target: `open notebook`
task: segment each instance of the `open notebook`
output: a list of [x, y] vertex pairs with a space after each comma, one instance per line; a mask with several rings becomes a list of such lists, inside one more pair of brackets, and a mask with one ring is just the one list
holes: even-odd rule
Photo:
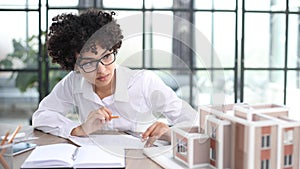
[[111, 152], [109, 148], [104, 149], [98, 146], [94, 145], [86, 145], [79, 147], [71, 144], [63, 143], [55, 144], [41, 146], [37, 146], [31, 153], [25, 161], [21, 167], [22, 168], [83, 168], [125, 168], [125, 164], [124, 149], [118, 149], [114, 148]]

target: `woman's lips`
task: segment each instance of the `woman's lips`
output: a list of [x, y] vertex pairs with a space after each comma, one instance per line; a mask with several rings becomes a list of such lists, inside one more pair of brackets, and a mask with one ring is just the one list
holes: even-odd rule
[[105, 75], [103, 77], [103, 75], [96, 78], [101, 81], [106, 81], [108, 78], [109, 74]]

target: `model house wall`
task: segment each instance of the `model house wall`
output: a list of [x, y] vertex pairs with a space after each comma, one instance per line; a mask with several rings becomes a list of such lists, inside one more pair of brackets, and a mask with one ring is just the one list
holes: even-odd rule
[[188, 166], [189, 168], [198, 167], [205, 167], [209, 166], [209, 150], [210, 144], [208, 135], [198, 132], [198, 127], [193, 127], [195, 128], [186, 127], [188, 128], [175, 128], [172, 132], [172, 143], [174, 158]]
[[[200, 119], [198, 132], [209, 137], [210, 143], [205, 145], [209, 147], [209, 159], [208, 166], [212, 168], [253, 169], [299, 169], [300, 139], [300, 122], [288, 118], [288, 108], [279, 105], [271, 104], [252, 105], [244, 104], [231, 104], [229, 105], [224, 105], [212, 106], [214, 105], [203, 106], [199, 107]], [[190, 164], [189, 167], [195, 167], [195, 165], [200, 165], [197, 160], [200, 156], [195, 157], [197, 151], [201, 152], [204, 147], [194, 149], [192, 150], [187, 143], [187, 151], [193, 151], [193, 161], [197, 161], [197, 163]], [[189, 141], [192, 137], [187, 134], [187, 130], [175, 130], [174, 135], [180, 131], [181, 135], [185, 135], [184, 140]], [[174, 151], [174, 158], [179, 159], [175, 151]], [[178, 140], [173, 140], [173, 144], [177, 144]]]

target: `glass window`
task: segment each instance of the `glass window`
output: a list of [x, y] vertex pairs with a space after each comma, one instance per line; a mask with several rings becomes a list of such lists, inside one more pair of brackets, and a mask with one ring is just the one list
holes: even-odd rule
[[103, 0], [103, 7], [108, 8], [142, 8], [143, 4], [143, 1], [139, 0], [132, 0], [128, 1], [120, 0]]
[[246, 70], [245, 74], [244, 91], [244, 101], [247, 103], [275, 103], [279, 104], [283, 103], [283, 94], [284, 76], [283, 71], [263, 71], [259, 70], [255, 71]]
[[300, 1], [298, 0], [289, 0], [289, 10], [293, 12], [298, 12], [300, 10], [299, 5]]
[[264, 148], [269, 148], [270, 146], [270, 137], [272, 136], [268, 135], [263, 135], [262, 137], [262, 141], [261, 139], [262, 143], [261, 147]]
[[129, 11], [117, 11], [116, 10], [118, 23], [120, 24], [124, 38], [122, 42], [122, 45], [117, 55], [117, 63], [126, 66], [137, 68], [142, 68], [143, 64], [144, 55], [143, 50], [143, 15], [141, 12]]
[[285, 49], [283, 47], [285, 44], [284, 37], [285, 39], [285, 15], [281, 14], [259, 14], [247, 13], [245, 16], [245, 67], [284, 67], [284, 53]]
[[210, 159], [214, 161], [216, 160], [216, 153], [215, 149], [211, 148], [210, 149]]
[[35, 0], [12, 0], [8, 1], [0, 1], [0, 8], [7, 9], [38, 9], [39, 5], [39, 1]]
[[0, 122], [10, 123], [14, 124], [14, 123], [18, 124], [29, 125], [32, 114], [35, 110], [38, 103], [38, 99], [39, 95], [37, 89], [36, 83], [37, 77], [37, 73], [17, 72], [0, 72]]
[[290, 154], [286, 155], [284, 157], [284, 167], [288, 167], [292, 166], [292, 155]]
[[[225, 94], [225, 102], [241, 101], [249, 103], [261, 103], [266, 102], [300, 107], [295, 98], [300, 97], [299, 64], [299, 0], [244, 0], [197, 0], [192, 1], [184, 0], [148, 0], [144, 1], [138, 0], [125, 1], [121, 0], [97, 0], [93, 1], [85, 0], [42, 0], [40, 11], [38, 1], [34, 0], [9, 0], [11, 1], [0, 1], [0, 19], [6, 24], [2, 26], [0, 45], [0, 65], [1, 73], [9, 71], [16, 72], [28, 69], [34, 73], [38, 73], [38, 62], [42, 59], [37, 59], [39, 26], [43, 33], [42, 46], [45, 42], [45, 33], [53, 17], [62, 13], [79, 13], [86, 9], [91, 8], [103, 9], [109, 11], [116, 9], [116, 18], [120, 24], [124, 35], [123, 44], [117, 56], [117, 63], [134, 68], [163, 69], [174, 77], [181, 86], [176, 89], [178, 95], [188, 101], [195, 107], [201, 104], [212, 104], [216, 100], [212, 95], [221, 91]], [[178, 45], [175, 40], [175, 36], [189, 39], [187, 44]], [[59, 65], [53, 64], [49, 61], [50, 70], [58, 69]], [[177, 20], [177, 16], [187, 20], [187, 26]], [[188, 50], [184, 52], [177, 52], [178, 46]], [[223, 68], [226, 70], [207, 70], [207, 68]], [[182, 72], [170, 69], [187, 68]], [[289, 12], [285, 13], [287, 1], [289, 6]], [[51, 89], [54, 83], [48, 81], [49, 86]], [[288, 26], [288, 38], [284, 35]], [[239, 69], [243, 61], [245, 69]], [[288, 25], [286, 25], [286, 15], [288, 15]], [[285, 90], [284, 82], [286, 78], [287, 85]], [[56, 77], [49, 73], [49, 78]], [[283, 69], [287, 62], [287, 70]], [[242, 38], [242, 28], [244, 28], [244, 33]], [[244, 1], [245, 11], [242, 7]], [[41, 15], [41, 23], [38, 22]], [[236, 84], [237, 89], [233, 90]], [[245, 79], [240, 79], [236, 75]], [[238, 64], [238, 68], [234, 68]]]
[[212, 138], [216, 138], [216, 127], [212, 126], [211, 127], [211, 134], [210, 134]]
[[177, 152], [182, 155], [186, 156], [187, 154], [187, 150], [188, 150], [187, 146], [187, 142], [181, 139], [177, 139]]
[[261, 169], [269, 169], [269, 159], [264, 159], [266, 160], [262, 160], [261, 163]]
[[299, 15], [291, 14], [289, 15], [288, 34], [288, 67], [293, 68], [298, 68], [300, 67], [300, 63], [299, 58], [300, 60], [299, 51], [299, 44], [300, 46], [299, 39], [300, 36], [299, 31]]
[[[172, 55], [173, 40], [172, 35], [173, 37], [173, 16], [171, 12], [147, 12], [146, 14], [146, 18], [145, 23], [146, 21], [145, 30], [146, 31], [145, 38], [145, 61], [146, 67], [155, 67], [166, 68], [177, 67], [172, 61], [176, 56]], [[160, 24], [162, 23], [166, 23], [164, 25]]]
[[[79, 1], [86, 2], [88, 1], [76, 0], [62, 0], [64, 1], [60, 0], [48, 0], [48, 5], [51, 7], [77, 7], [79, 5]], [[91, 1], [89, 2], [93, 2], [95, 1]], [[91, 5], [90, 7], [92, 7]]]
[[[35, 21], [38, 20], [38, 12], [16, 12], [8, 11], [10, 12], [0, 11], [0, 19], [7, 24], [1, 26], [1, 30], [0, 35], [2, 37], [0, 41], [1, 46], [0, 55], [0, 68], [12, 68], [16, 69], [27, 68], [37, 68], [38, 39], [38, 25], [39, 23]], [[14, 20], [19, 22], [12, 22], [9, 20]], [[20, 31], [20, 27], [22, 30], [24, 31]]]
[[254, 10], [258, 11], [262, 10], [267, 11], [271, 10], [272, 11], [281, 11], [285, 10], [286, 6], [286, 1], [284, 0], [266, 0], [262, 1], [258, 0], [245, 0], [245, 9], [248, 10]]
[[194, 4], [195, 8], [196, 9], [220, 9], [231, 10], [235, 9], [236, 5], [235, 0], [212, 0], [214, 1], [210, 0], [196, 0], [194, 1], [195, 5]]
[[293, 130], [287, 130], [289, 131], [285, 131], [284, 134], [284, 144], [292, 144], [293, 142]]
[[[195, 42], [196, 50], [201, 57], [208, 57], [203, 59], [212, 61], [214, 66], [221, 67], [234, 67], [235, 51], [235, 25], [236, 27], [235, 20], [235, 14], [227, 12], [217, 12], [213, 14], [206, 12], [197, 12], [195, 15], [196, 37], [197, 35], [201, 38], [195, 38]], [[204, 47], [209, 49], [203, 49]], [[202, 44], [205, 42], [206, 44]], [[198, 65], [195, 66], [199, 67]]]
[[145, 3], [145, 8], [152, 8], [150, 9], [155, 8], [172, 8], [173, 4], [173, 0], [162, 0], [164, 1], [158, 0], [146, 0]]
[[300, 96], [300, 72], [298, 71], [294, 71], [290, 70], [292, 71], [288, 71], [287, 78], [288, 79], [287, 84], [287, 100], [286, 104], [290, 109], [290, 114], [289, 112], [290, 117], [294, 117], [292, 118], [297, 119], [299, 118], [299, 114], [298, 111], [300, 107], [298, 100], [294, 98], [299, 98]]

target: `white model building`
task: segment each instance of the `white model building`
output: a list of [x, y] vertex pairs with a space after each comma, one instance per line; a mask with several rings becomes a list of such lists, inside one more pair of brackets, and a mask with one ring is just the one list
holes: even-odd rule
[[200, 116], [200, 124], [198, 128], [174, 128], [172, 133], [173, 155], [174, 159], [178, 160], [185, 164], [190, 168], [201, 167], [205, 168], [232, 169], [300, 169], [299, 164], [300, 154], [300, 122], [288, 118], [288, 107], [273, 104], [263, 105], [230, 104], [232, 105], [211, 106], [200, 106], [199, 110]]

